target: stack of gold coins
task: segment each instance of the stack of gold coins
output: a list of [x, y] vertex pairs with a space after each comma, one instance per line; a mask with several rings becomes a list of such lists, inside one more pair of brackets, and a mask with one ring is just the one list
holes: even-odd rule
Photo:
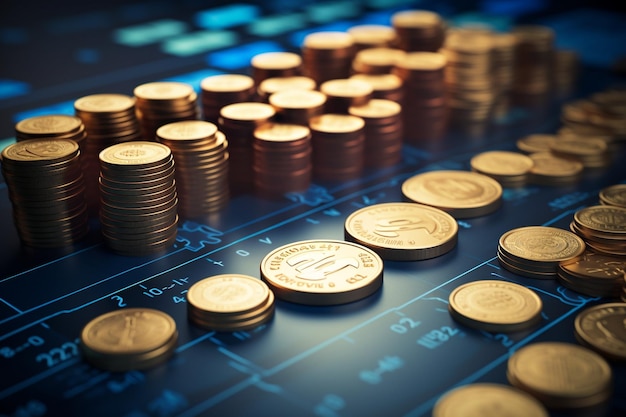
[[371, 99], [373, 91], [373, 87], [367, 82], [351, 78], [337, 79], [326, 81], [320, 85], [320, 90], [327, 98], [325, 105], [325, 113], [332, 113], [347, 114], [349, 106], [358, 106], [365, 105]]
[[600, 168], [605, 167], [611, 164], [611, 155], [609, 149], [605, 140], [599, 138], [576, 136], [562, 136], [558, 140], [551, 143], [550, 148], [552, 153], [557, 156], [578, 161], [588, 168]]
[[626, 100], [626, 91], [622, 88], [618, 87], [613, 89], [609, 89], [592, 94], [588, 100], [595, 105], [599, 110], [589, 115], [588, 124], [610, 130], [614, 136], [622, 140], [626, 139], [626, 112], [625, 108]]
[[626, 258], [615, 256], [611, 256], [586, 250], [582, 257], [576, 260], [560, 262], [558, 272], [558, 280], [564, 286], [577, 292], [594, 297], [620, 298], [624, 284], [624, 271], [626, 271]]
[[255, 95], [255, 83], [253, 78], [247, 75], [239, 74], [220, 74], [207, 77], [201, 80], [201, 99], [202, 111], [203, 119], [215, 124], [218, 123], [221, 108], [234, 103], [254, 101]]
[[442, 50], [447, 62], [445, 69], [446, 79], [446, 87], [448, 94], [448, 103], [450, 110], [450, 121], [457, 126], [462, 127], [475, 124], [482, 124], [491, 119], [497, 91], [495, 85], [492, 57], [493, 43], [490, 33], [481, 29], [462, 28], [448, 31]]
[[[311, 91], [317, 89], [317, 84], [312, 78], [304, 76], [293, 76], [289, 77], [274, 77], [265, 79], [258, 84], [257, 89], [257, 96], [261, 102], [268, 102], [270, 96], [275, 93], [290, 90]], [[250, 100], [241, 100], [245, 102]]]
[[542, 302], [539, 296], [529, 288], [515, 283], [497, 280], [480, 280], [467, 283], [459, 286], [453, 290], [449, 297], [449, 312], [453, 319], [462, 324], [475, 329], [491, 332], [514, 332], [527, 329], [535, 325], [541, 320]]
[[372, 98], [377, 99], [384, 99], [402, 103], [404, 98], [403, 80], [398, 76], [394, 74], [361, 74], [353, 74], [350, 78], [367, 82], [372, 86]]
[[298, 54], [291, 52], [266, 52], [253, 56], [250, 63], [253, 80], [257, 86], [265, 79], [279, 77], [289, 77], [301, 75], [302, 67], [302, 58]]
[[566, 158], [559, 157], [550, 152], [536, 152], [528, 155], [533, 160], [533, 165], [529, 173], [528, 182], [534, 184], [553, 186], [563, 186], [576, 183], [581, 179], [584, 169], [584, 165], [578, 161]]
[[136, 102], [137, 113], [141, 126], [142, 132], [142, 136], [145, 141], [155, 141], [156, 130], [161, 126], [168, 123], [185, 120], [194, 120], [198, 118], [199, 114], [197, 102], [197, 95], [192, 86], [185, 83], [169, 81], [151, 82], [137, 86], [133, 91]]
[[280, 247], [267, 254], [260, 263], [261, 277], [280, 299], [294, 303], [310, 305], [336, 305], [358, 301], [375, 293], [382, 287], [384, 265], [382, 259], [373, 251], [358, 244], [337, 240], [327, 240], [322, 239], [293, 242]]
[[446, 96], [445, 74], [446, 58], [442, 53], [434, 52], [412, 52], [406, 54], [404, 58], [398, 62], [392, 72], [403, 80], [404, 97], [403, 108], [405, 135], [405, 140], [413, 145], [426, 140], [436, 140], [442, 138], [446, 131], [448, 122], [448, 112]]
[[616, 206], [626, 208], [626, 184], [616, 184], [603, 188], [599, 193], [599, 203], [612, 206]]
[[385, 47], [379, 47], [375, 48], [369, 48], [361, 50], [356, 54], [352, 64], [352, 69], [354, 73], [369, 74], [373, 75], [378, 74], [389, 74], [396, 65], [398, 61], [402, 60], [406, 53], [406, 52], [400, 49]]
[[13, 220], [21, 241], [28, 246], [42, 248], [61, 247], [71, 245], [87, 235], [89, 229], [87, 207], [85, 197], [85, 186], [79, 157], [80, 153], [78, 144], [70, 139], [50, 139], [40, 138], [19, 141], [8, 146], [2, 151], [2, 173], [5, 179], [13, 210]]
[[272, 197], [282, 196], [288, 193], [306, 191], [310, 186], [312, 174], [312, 159], [311, 132], [307, 126], [279, 123], [270, 123], [255, 129], [253, 146], [254, 154], [254, 163], [253, 167], [254, 179], [254, 189], [260, 196]]
[[362, 24], [349, 27], [347, 31], [352, 37], [357, 50], [379, 47], [390, 47], [395, 41], [396, 37], [396, 33], [393, 27], [387, 25], [377, 24]]
[[626, 137], [626, 126], [620, 128], [624, 116], [611, 102], [610, 105], [602, 105], [589, 99], [580, 99], [563, 104], [561, 108], [561, 119], [563, 126], [558, 130], [559, 136], [578, 136], [600, 138], [606, 141], [608, 146], [612, 146], [617, 141]]
[[621, 362], [626, 361], [626, 331], [624, 325], [626, 321], [626, 304], [614, 302], [600, 304], [587, 308], [578, 314], [575, 320], [575, 335], [578, 341], [583, 345], [595, 351], [610, 361]]
[[68, 115], [62, 115], [45, 115], [32, 117], [22, 120], [15, 125], [15, 138], [17, 142], [25, 140], [42, 138], [49, 139], [54, 139], [71, 140], [77, 143], [82, 152], [83, 141], [87, 138], [87, 133], [84, 123], [79, 117]]
[[458, 225], [455, 219], [447, 213], [437, 208], [414, 203], [399, 202], [397, 203], [380, 203], [357, 210], [347, 217], [344, 224], [344, 238], [348, 241], [354, 242], [370, 248], [386, 260], [399, 261], [412, 261], [428, 259], [440, 256], [455, 248], [458, 238]]
[[218, 131], [217, 125], [206, 121], [197, 120], [174, 122], [160, 127], [156, 133], [157, 141], [169, 147], [174, 159], [175, 167], [176, 190], [178, 198], [178, 212], [179, 216], [187, 219], [202, 216], [219, 210], [226, 206], [229, 200], [228, 167], [228, 143], [223, 133]]
[[301, 53], [303, 61], [303, 74], [315, 80], [318, 85], [328, 80], [348, 78], [350, 74], [352, 63], [356, 50], [352, 36], [348, 32], [330, 31], [320, 31], [309, 34], [305, 37], [301, 46]]
[[419, 51], [436, 52], [442, 47], [445, 37], [447, 27], [443, 19], [438, 13], [426, 10], [405, 10], [394, 13], [391, 17], [391, 23], [396, 32], [396, 39], [395, 46], [406, 51]]
[[502, 416], [549, 417], [549, 413], [542, 403], [532, 396], [521, 390], [507, 385], [488, 383], [473, 383], [454, 388], [446, 393], [438, 399], [433, 409], [432, 417], [468, 417], [472, 416], [493, 417]]
[[543, 95], [547, 93], [551, 90], [551, 84], [555, 34], [553, 30], [546, 26], [528, 24], [514, 26], [511, 31], [516, 37], [518, 42], [515, 50], [516, 56], [515, 58], [516, 66], [512, 92], [520, 96], [531, 95]]
[[516, 145], [519, 150], [525, 153], [529, 154], [541, 152], [550, 152], [551, 148], [551, 144], [560, 139], [557, 135], [553, 134], [534, 133], [524, 136], [520, 138], [516, 141]]
[[331, 181], [343, 181], [358, 178], [364, 169], [365, 147], [364, 149], [365, 140], [364, 129], [365, 123], [363, 119], [355, 116], [339, 114], [322, 114], [311, 119], [309, 126], [312, 134], [313, 162], [313, 175], [315, 179]]
[[606, 205], [597, 205], [584, 208], [575, 212], [573, 220], [570, 224], [570, 230], [580, 236], [592, 250], [609, 255], [626, 256], [626, 208]]
[[512, 354], [509, 358], [507, 365], [507, 379], [514, 386], [525, 391], [542, 402], [549, 409], [573, 410], [590, 408], [602, 405], [611, 397], [613, 390], [612, 370], [607, 361], [601, 356], [589, 349], [575, 344], [556, 342], [538, 342], [523, 347]]
[[272, 319], [274, 312], [274, 294], [264, 282], [257, 278], [250, 276], [238, 274], [221, 274], [202, 279], [191, 286], [187, 294], [187, 313], [189, 320], [198, 326], [206, 329], [225, 332], [230, 332], [250, 330], [268, 322]]
[[282, 123], [308, 125], [311, 118], [323, 114], [327, 100], [326, 95], [318, 91], [311, 89], [306, 90], [302, 89], [284, 89], [286, 90], [276, 92], [270, 95], [267, 102], [273, 107], [276, 112], [276, 120]]
[[219, 130], [225, 134], [228, 141], [229, 157], [229, 185], [231, 195], [253, 191], [254, 187], [253, 174], [253, 154], [254, 130], [258, 127], [273, 121], [276, 111], [270, 104], [257, 102], [239, 102], [222, 107], [218, 121]]
[[99, 153], [107, 147], [118, 143], [138, 140], [142, 138], [139, 122], [136, 115], [134, 97], [121, 94], [94, 94], [79, 98], [74, 103], [75, 115], [83, 121], [88, 136], [81, 148], [81, 156], [86, 187], [86, 197], [91, 214], [97, 215], [100, 204], [100, 199], [98, 191], [98, 181], [100, 165], [99, 158]]
[[404, 134], [402, 111], [401, 105], [391, 100], [379, 99], [371, 99], [365, 105], [357, 106], [352, 106], [347, 110], [350, 115], [362, 118], [365, 123], [364, 128], [365, 142], [364, 146], [365, 158], [365, 167], [371, 167], [380, 168], [392, 166], [399, 162], [402, 157], [402, 153]]
[[403, 182], [402, 187], [403, 197], [409, 201], [434, 207], [445, 211], [457, 219], [477, 217], [486, 215], [495, 211], [501, 206], [503, 189], [500, 184], [490, 177], [482, 174], [467, 171], [437, 170], [414, 175]]
[[527, 183], [530, 172], [533, 166], [533, 160], [528, 156], [521, 153], [509, 151], [487, 151], [474, 155], [470, 160], [471, 170], [491, 177], [498, 181], [504, 187], [522, 187]]
[[515, 74], [515, 51], [517, 44], [517, 37], [513, 34], [509, 32], [492, 32], [491, 35], [493, 48], [492, 49], [493, 75], [493, 79], [496, 92], [496, 96], [494, 106], [494, 118], [503, 117], [507, 115], [511, 106], [510, 101], [510, 97]]
[[580, 259], [586, 248], [585, 242], [578, 236], [572, 232], [554, 227], [544, 226], [526, 226], [506, 231], [500, 238], [498, 244], [497, 255], [500, 265], [506, 269], [516, 274], [532, 278], [545, 279], [556, 279], [560, 262], [568, 262]]
[[114, 372], [125, 372], [137, 369], [141, 370], [154, 367], [167, 361], [173, 354], [178, 341], [178, 333], [175, 321], [166, 313], [158, 310], [146, 308], [125, 308], [103, 314], [93, 319], [83, 327], [80, 338], [80, 346], [85, 361], [98, 368]]
[[553, 70], [551, 82], [555, 91], [561, 96], [565, 96], [571, 93], [576, 85], [580, 69], [580, 57], [577, 51], [568, 49], [555, 49], [553, 55], [553, 61], [552, 66]]
[[100, 153], [101, 169], [100, 180], [101, 202], [100, 221], [103, 238], [108, 247], [119, 254], [133, 256], [143, 256], [161, 251], [171, 246], [176, 241], [178, 220], [177, 209], [177, 199], [173, 157], [170, 149], [166, 146], [155, 142], [141, 141], [134, 141], [113, 145], [106, 148]]

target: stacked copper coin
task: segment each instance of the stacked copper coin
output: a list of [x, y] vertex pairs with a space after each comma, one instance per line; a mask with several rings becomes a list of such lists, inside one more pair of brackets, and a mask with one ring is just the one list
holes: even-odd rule
[[350, 115], [336, 114], [324, 114], [312, 118], [309, 125], [312, 135], [313, 159], [313, 172], [314, 178], [331, 181], [341, 181], [358, 178], [364, 168], [365, 150], [365, 138], [364, 129], [365, 123], [362, 118]]
[[199, 115], [197, 103], [197, 95], [192, 86], [185, 83], [164, 81], [162, 82], [153, 82], [140, 85], [136, 87], [133, 92], [136, 100], [137, 113], [141, 126], [143, 139], [147, 141], [154, 141], [157, 128], [168, 123], [184, 120], [193, 120], [197, 119]]
[[511, 31], [518, 39], [516, 50], [516, 67], [513, 88], [513, 92], [520, 96], [529, 95], [542, 95], [548, 93], [551, 88], [551, 84], [555, 34], [553, 30], [546, 26], [528, 24], [514, 26]]
[[406, 51], [421, 51], [436, 52], [442, 47], [447, 29], [446, 24], [438, 13], [432, 11], [422, 10], [404, 10], [396, 13], [392, 15], [391, 20], [392, 25], [396, 32], [396, 39], [395, 46]]
[[412, 52], [406, 54], [404, 59], [399, 62], [392, 72], [403, 80], [404, 96], [403, 108], [405, 132], [405, 140], [414, 145], [424, 140], [434, 140], [442, 138], [446, 131], [448, 118], [444, 69], [446, 65], [445, 55], [435, 52]]
[[404, 134], [402, 114], [402, 109], [401, 105], [393, 101], [381, 99], [371, 99], [366, 104], [359, 106], [352, 106], [347, 110], [350, 115], [359, 117], [363, 119], [365, 123], [364, 129], [365, 139], [364, 151], [365, 153], [365, 167], [375, 167], [379, 168], [393, 166], [401, 160]]
[[302, 59], [298, 54], [290, 52], [267, 52], [253, 56], [250, 63], [253, 80], [257, 86], [265, 79], [279, 77], [289, 77], [301, 75], [302, 65]]
[[403, 80], [398, 76], [394, 74], [354, 74], [349, 78], [367, 82], [372, 86], [372, 98], [383, 99], [394, 101], [398, 103], [402, 103], [404, 98]]
[[202, 279], [191, 286], [187, 294], [187, 310], [189, 320], [200, 327], [211, 330], [229, 332], [250, 330], [268, 322], [273, 317], [274, 309], [274, 295], [265, 282], [251, 276], [236, 274], [221, 274]]
[[305, 37], [301, 46], [301, 53], [303, 61], [303, 74], [315, 80], [318, 85], [326, 81], [336, 79], [349, 78], [352, 63], [356, 50], [352, 36], [348, 32], [328, 31], [321, 31], [309, 34]]
[[533, 160], [533, 165], [530, 171], [528, 179], [528, 183], [552, 186], [561, 186], [573, 184], [580, 180], [584, 169], [584, 165], [578, 161], [570, 159], [559, 157], [550, 152], [536, 152], [528, 155]]
[[626, 320], [626, 304], [618, 302], [608, 302], [599, 304], [586, 308], [577, 315], [575, 321], [575, 335], [577, 340], [580, 344], [593, 350], [605, 358], [611, 361], [623, 363], [626, 359], [626, 338], [624, 338], [624, 324]]
[[75, 115], [83, 121], [88, 137], [81, 149], [86, 188], [86, 195], [91, 214], [97, 215], [100, 204], [100, 199], [98, 191], [98, 180], [100, 167], [99, 154], [105, 148], [117, 143], [139, 140], [142, 138], [139, 122], [136, 115], [135, 106], [135, 98], [121, 94], [95, 94], [79, 98], [74, 103]]
[[249, 76], [240, 74], [221, 74], [204, 78], [201, 82], [201, 100], [203, 119], [215, 124], [218, 123], [221, 108], [234, 103], [253, 101], [255, 96], [255, 83], [253, 78]]
[[260, 101], [268, 102], [270, 96], [275, 93], [284, 91], [293, 90], [308, 91], [315, 90], [317, 86], [316, 82], [312, 78], [304, 76], [293, 76], [289, 77], [278, 77], [268, 78], [259, 83], [257, 87], [257, 96]]
[[609, 255], [626, 256], [626, 208], [606, 205], [597, 205], [584, 208], [575, 212], [573, 220], [570, 224], [570, 229], [582, 238], [591, 249], [597, 252]]
[[178, 213], [181, 217], [188, 218], [198, 217], [218, 210], [224, 207], [229, 199], [228, 170], [228, 143], [223, 133], [218, 131], [217, 125], [206, 121], [197, 120], [174, 122], [160, 127], [156, 133], [157, 141], [169, 147], [174, 158], [175, 166], [176, 189], [178, 197]]
[[391, 73], [397, 62], [405, 56], [406, 52], [400, 49], [385, 47], [379, 47], [377, 48], [369, 48], [361, 50], [356, 54], [352, 64], [352, 69], [354, 73], [371, 74], [386, 74]]
[[178, 220], [177, 209], [177, 199], [173, 157], [169, 147], [158, 143], [145, 141], [134, 141], [113, 145], [100, 152], [101, 170], [100, 180], [101, 202], [100, 220], [102, 234], [106, 244], [114, 251], [120, 254], [134, 256], [148, 255], [170, 247], [176, 241]]
[[614, 184], [606, 187], [600, 190], [599, 195], [599, 203], [608, 205], [612, 206], [616, 206], [626, 208], [626, 184]]
[[396, 33], [393, 27], [387, 25], [377, 24], [362, 24], [351, 26], [347, 31], [353, 38], [355, 45], [358, 51], [365, 49], [377, 47], [390, 47], [395, 41], [396, 37]]
[[268, 99], [268, 103], [276, 110], [276, 120], [282, 123], [308, 125], [311, 118], [318, 116], [324, 113], [327, 97], [322, 92], [311, 89], [286, 89], [283, 91], [279, 91], [271, 94]]
[[218, 121], [219, 129], [225, 134], [228, 141], [229, 155], [229, 182], [231, 195], [253, 191], [254, 187], [253, 174], [253, 155], [254, 129], [272, 121], [276, 113], [275, 109], [269, 104], [257, 102], [239, 102], [222, 107]]
[[294, 192], [304, 192], [309, 188], [312, 175], [312, 161], [311, 132], [307, 126], [278, 123], [270, 123], [255, 129], [253, 146], [254, 154], [253, 174], [255, 191], [261, 196], [272, 197], [282, 196], [287, 193]]
[[330, 113], [347, 114], [349, 107], [365, 105], [372, 98], [373, 88], [369, 83], [351, 78], [329, 80], [320, 85], [320, 90], [327, 98], [324, 109], [326, 113]]
[[579, 259], [586, 249], [585, 242], [574, 233], [554, 227], [542, 226], [526, 226], [510, 230], [499, 238], [497, 254], [499, 262], [504, 268], [514, 273], [531, 278], [546, 279], [556, 279], [560, 262], [570, 262]]
[[60, 247], [70, 245], [84, 237], [88, 232], [88, 216], [85, 198], [85, 186], [79, 156], [79, 148], [77, 143], [70, 139], [50, 139], [40, 138], [20, 141], [6, 147], [2, 152], [2, 172], [6, 182], [13, 210], [13, 219], [21, 241], [28, 246], [43, 248], [52, 247]]
[[580, 259], [567, 262], [563, 262], [559, 263], [558, 278], [559, 282], [568, 288], [580, 293], [594, 297], [620, 298], [624, 284], [624, 271], [626, 271], [626, 259], [623, 257], [606, 255], [601, 253], [586, 251]]
[[550, 150], [554, 155], [580, 162], [587, 168], [601, 168], [609, 165], [612, 163], [610, 150], [605, 140], [599, 138], [579, 136], [561, 136], [558, 140], [551, 143]]
[[487, 151], [476, 154], [470, 159], [470, 164], [473, 171], [489, 176], [495, 179], [504, 187], [519, 187], [523, 186], [527, 183], [529, 175], [534, 163], [532, 159], [527, 155], [521, 153], [510, 151], [497, 151]]
[[610, 89], [596, 93], [589, 97], [568, 102], [561, 107], [561, 120], [564, 126], [559, 130], [559, 134], [584, 136], [604, 139], [609, 146], [626, 138], [626, 129], [624, 105], [626, 101], [626, 93], [618, 89]]
[[84, 123], [79, 117], [59, 114], [60, 115], [50, 115], [36, 116], [22, 120], [15, 125], [15, 136], [17, 142], [24, 140], [41, 138], [52, 139], [66, 139], [74, 141], [78, 144], [82, 152], [83, 143], [87, 136], [87, 134]]

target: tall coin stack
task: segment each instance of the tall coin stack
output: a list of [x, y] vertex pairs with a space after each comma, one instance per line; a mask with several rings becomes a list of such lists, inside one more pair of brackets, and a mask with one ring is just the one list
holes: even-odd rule
[[439, 14], [435, 12], [424, 10], [404, 10], [396, 13], [392, 15], [391, 20], [392, 25], [396, 32], [396, 37], [395, 46], [403, 50], [411, 52], [420, 51], [436, 52], [442, 47], [445, 37], [447, 26]]
[[218, 130], [216, 125], [206, 121], [197, 120], [174, 122], [160, 127], [156, 133], [157, 141], [169, 147], [174, 158], [175, 166], [176, 189], [178, 198], [178, 213], [180, 217], [187, 218], [199, 217], [223, 208], [229, 200], [228, 169], [228, 143], [223, 133]]
[[352, 64], [352, 69], [354, 73], [369, 74], [386, 74], [391, 73], [397, 62], [404, 58], [406, 52], [400, 49], [387, 47], [379, 47], [377, 48], [369, 48], [361, 50], [356, 54]]
[[79, 157], [80, 153], [78, 144], [70, 139], [40, 138], [20, 141], [6, 147], [2, 152], [2, 172], [6, 182], [13, 209], [13, 220], [21, 241], [28, 246], [40, 248], [47, 248], [68, 246], [84, 237], [88, 232], [88, 217], [85, 199], [85, 187]]
[[290, 52], [267, 52], [253, 56], [250, 63], [253, 80], [257, 86], [264, 80], [269, 78], [301, 76], [302, 67], [302, 58], [298, 54]]
[[394, 42], [396, 38], [396, 33], [393, 27], [387, 25], [375, 24], [360, 24], [348, 28], [347, 33], [351, 35], [357, 50], [359, 51], [365, 49], [382, 47], [380, 48], [390, 47]]
[[352, 61], [356, 52], [353, 38], [349, 33], [332, 31], [322, 31], [308, 34], [304, 39], [301, 48], [301, 52], [304, 66], [303, 69], [303, 74], [315, 80], [318, 85], [326, 81], [336, 79], [348, 78], [351, 72]]
[[512, 90], [516, 97], [524, 104], [524, 98], [541, 97], [550, 92], [551, 88], [551, 83], [555, 32], [550, 28], [545, 26], [535, 25], [519, 25], [512, 28], [512, 33], [517, 37], [518, 41], [516, 49], [516, 63], [515, 76]]
[[247, 75], [239, 74], [221, 74], [207, 77], [202, 80], [200, 85], [201, 89], [201, 102], [203, 119], [214, 124], [218, 123], [221, 108], [234, 103], [253, 101], [255, 94], [255, 83], [253, 78]]
[[197, 95], [192, 86], [185, 83], [164, 81], [162, 82], [154, 82], [138, 85], [134, 90], [134, 96], [136, 100], [137, 113], [141, 126], [143, 139], [146, 141], [155, 141], [156, 130], [161, 126], [168, 123], [185, 120], [194, 120], [198, 118], [199, 114], [197, 103]]
[[100, 185], [101, 195], [101, 209], [100, 214], [101, 230], [105, 243], [114, 251], [122, 255], [141, 256], [152, 254], [170, 247], [176, 241], [178, 220], [177, 207], [177, 198], [173, 156], [169, 148], [161, 143], [145, 141], [135, 141], [116, 144], [106, 148], [99, 155], [101, 163]]
[[268, 102], [270, 96], [275, 93], [291, 90], [300, 90], [311, 91], [317, 89], [317, 84], [312, 78], [304, 76], [294, 76], [290, 77], [279, 77], [267, 78], [257, 85], [257, 96], [260, 102]]
[[494, 32], [491, 34], [493, 47], [492, 52], [494, 84], [496, 88], [496, 95], [494, 107], [494, 118], [501, 117], [508, 113], [510, 106], [510, 97], [515, 75], [516, 62], [515, 61], [517, 42], [517, 37], [513, 34], [509, 32]]
[[327, 98], [325, 106], [325, 113], [336, 113], [347, 114], [349, 107], [364, 105], [371, 99], [373, 91], [373, 87], [367, 82], [349, 78], [329, 80], [320, 85], [320, 90]]
[[425, 140], [436, 140], [442, 138], [446, 131], [448, 118], [448, 112], [446, 96], [445, 74], [446, 58], [442, 53], [434, 52], [411, 52], [406, 54], [405, 58], [398, 63], [393, 72], [403, 80], [404, 92], [403, 112], [405, 133], [405, 140], [411, 144], [415, 144]]
[[253, 191], [254, 187], [253, 174], [254, 155], [253, 146], [255, 129], [272, 121], [276, 113], [275, 109], [269, 104], [257, 102], [240, 102], [221, 107], [218, 128], [225, 134], [228, 141], [229, 155], [229, 183], [231, 195]]
[[404, 99], [404, 95], [403, 80], [398, 76], [394, 74], [368, 74], [358, 73], [351, 76], [350, 78], [366, 82], [370, 84], [373, 90], [372, 94], [372, 98], [385, 99], [394, 101], [400, 103], [402, 103]]
[[87, 138], [81, 148], [81, 155], [85, 178], [87, 203], [91, 214], [97, 216], [100, 204], [98, 181], [100, 168], [99, 153], [107, 147], [117, 143], [139, 140], [142, 138], [139, 122], [136, 115], [134, 98], [123, 94], [95, 94], [79, 98], [74, 103], [75, 115], [83, 121], [87, 134]]
[[309, 188], [312, 174], [312, 166], [311, 157], [312, 151], [310, 130], [307, 126], [279, 123], [269, 123], [254, 130], [254, 163], [253, 167], [255, 191], [261, 196], [270, 197], [279, 197], [291, 192], [304, 192]]
[[362, 118], [350, 115], [336, 114], [325, 114], [312, 118], [309, 125], [312, 135], [313, 159], [313, 175], [316, 179], [331, 181], [343, 181], [358, 178], [364, 167], [365, 122]]
[[276, 120], [282, 123], [308, 125], [311, 118], [323, 114], [325, 110], [325, 106], [327, 102], [327, 96], [318, 90], [286, 89], [287, 90], [275, 92], [268, 97], [268, 103], [273, 107], [276, 112]]

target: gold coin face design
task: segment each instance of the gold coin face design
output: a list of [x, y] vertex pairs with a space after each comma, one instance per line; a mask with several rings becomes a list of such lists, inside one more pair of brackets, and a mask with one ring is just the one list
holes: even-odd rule
[[25, 119], [17, 123], [15, 129], [18, 132], [33, 135], [40, 135], [44, 134], [52, 136], [73, 131], [79, 130], [82, 124], [82, 120], [76, 116], [64, 115], [43, 115]]
[[541, 261], [552, 262], [569, 260], [577, 257], [583, 254], [586, 246], [583, 240], [575, 234], [569, 231], [553, 227], [539, 226], [528, 226], [511, 230], [502, 235], [500, 239], [499, 246], [506, 251], [509, 255], [519, 258], [534, 261]]
[[187, 300], [198, 309], [217, 313], [240, 313], [253, 310], [266, 301], [269, 296], [269, 289], [264, 282], [256, 278], [250, 276], [238, 274], [222, 274], [203, 279], [190, 287], [187, 296]]
[[156, 133], [160, 138], [168, 140], [181, 140], [179, 141], [189, 140], [210, 139], [215, 137], [218, 129], [216, 125], [210, 122], [198, 120], [186, 120], [166, 124], [158, 128]]
[[140, 85], [134, 88], [134, 94], [138, 99], [149, 100], [174, 100], [187, 98], [194, 95], [195, 93], [191, 85], [185, 83], [166, 81], [161, 82], [153, 82]]
[[2, 155], [3, 159], [19, 162], [40, 161], [52, 162], [56, 160], [69, 158], [74, 155], [79, 151], [78, 145], [75, 141], [67, 139], [32, 139], [21, 141], [10, 145], [3, 150]]
[[579, 225], [591, 230], [595, 231], [620, 235], [626, 234], [626, 208], [606, 205], [598, 205], [584, 208], [577, 211], [574, 215], [574, 219]]
[[99, 155], [101, 161], [108, 164], [115, 165], [141, 165], [158, 163], [167, 159], [171, 154], [170, 149], [166, 146], [155, 142], [139, 141], [132, 141], [113, 145], [106, 148]]
[[575, 322], [575, 328], [577, 337], [585, 344], [597, 351], [604, 356], [621, 361], [626, 361], [626, 303], [606, 303], [587, 308], [577, 315]]
[[74, 106], [77, 111], [96, 113], [118, 113], [130, 109], [135, 106], [135, 98], [121, 94], [95, 94], [93, 95], [85, 96], [78, 99], [74, 102]]
[[611, 186], [607, 187], [601, 190], [599, 196], [601, 201], [605, 204], [617, 206], [621, 207], [626, 208], [626, 184], [618, 184]]

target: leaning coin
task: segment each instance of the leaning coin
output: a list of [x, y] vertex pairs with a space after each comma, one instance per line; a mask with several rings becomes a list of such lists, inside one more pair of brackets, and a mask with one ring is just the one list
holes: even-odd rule
[[626, 304], [614, 302], [596, 305], [588, 308], [579, 313], [575, 321], [575, 332], [577, 338], [582, 344], [591, 348], [605, 357], [612, 360], [622, 361], [626, 361]]
[[290, 302], [312, 305], [332, 305], [348, 303], [362, 299], [374, 293], [381, 287], [383, 278], [383, 261], [375, 252], [358, 244], [337, 240], [306, 240], [291, 243], [278, 248], [267, 254], [260, 264], [261, 277], [274, 292], [277, 297]]
[[434, 258], [448, 252], [454, 248], [457, 242], [458, 226], [455, 220], [451, 215], [437, 208], [415, 203], [397, 202], [399, 203], [383, 203], [365, 207], [354, 212], [347, 217], [344, 226], [345, 239], [365, 246], [373, 250], [386, 260], [408, 261]]
[[536, 293], [530, 289], [521, 285], [510, 282], [497, 280], [481, 280], [464, 284], [454, 289], [449, 297], [449, 311], [454, 319], [468, 326], [481, 330], [495, 332], [509, 332], [518, 331], [533, 326], [541, 319], [542, 301]]

